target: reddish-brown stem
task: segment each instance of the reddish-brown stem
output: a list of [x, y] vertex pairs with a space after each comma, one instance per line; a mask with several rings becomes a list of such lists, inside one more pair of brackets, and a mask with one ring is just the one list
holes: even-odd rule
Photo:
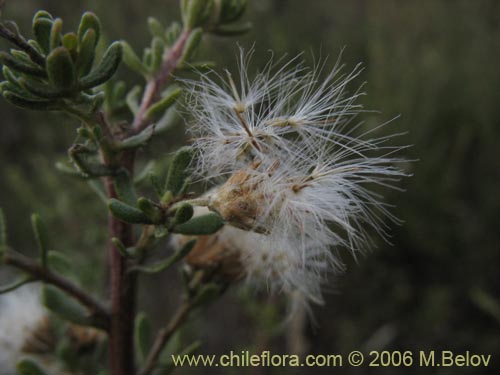
[[60, 276], [41, 266], [39, 263], [11, 250], [7, 250], [3, 257], [3, 262], [27, 273], [34, 278], [55, 286], [73, 297], [88, 309], [95, 326], [102, 329], [109, 330], [110, 324], [110, 315], [104, 306], [89, 294], [67, 279]]
[[[109, 213], [108, 222], [109, 240], [108, 244], [109, 250], [109, 260], [111, 288], [111, 317], [109, 341], [109, 360], [110, 370], [112, 375], [133, 375], [135, 372], [133, 338], [133, 324], [135, 313], [136, 279], [133, 275], [127, 277], [127, 261], [119, 252], [111, 242], [111, 238], [116, 237], [126, 246], [132, 246], [134, 241], [133, 234], [133, 229], [131, 225], [121, 222]], [[112, 178], [109, 177], [105, 180], [108, 198], [117, 198], [117, 196]], [[129, 155], [128, 162], [133, 162], [133, 155]], [[131, 170], [131, 165], [129, 164], [127, 169]]]
[[156, 102], [159, 98], [163, 89], [174, 71], [176, 69], [184, 51], [184, 48], [190, 32], [189, 30], [184, 30], [172, 47], [166, 51], [164, 58], [164, 62], [156, 76], [148, 82], [144, 91], [140, 107], [132, 125], [132, 129], [134, 133], [138, 133], [152, 122], [146, 117], [146, 113], [150, 106]]
[[[136, 295], [137, 283], [136, 274], [127, 272], [129, 267], [128, 260], [123, 257], [112, 243], [111, 238], [116, 237], [126, 246], [134, 246], [134, 238], [132, 225], [121, 222], [110, 214], [108, 220], [109, 239], [108, 248], [111, 285], [111, 318], [109, 340], [109, 359], [111, 375], [135, 375], [133, 335], [133, 325], [136, 309]], [[189, 31], [184, 31], [164, 57], [164, 62], [157, 75], [149, 81], [145, 89], [139, 110], [132, 124], [130, 132], [136, 133], [142, 130], [150, 124], [150, 120], [146, 116], [147, 110], [159, 99], [161, 92], [181, 59], [185, 44], [189, 35]], [[126, 151], [118, 159], [116, 155], [110, 155], [103, 149], [101, 154], [105, 164], [116, 167], [125, 167], [132, 177], [136, 151]], [[118, 198], [112, 176], [104, 179], [108, 198]], [[102, 117], [99, 122], [107, 122]]]

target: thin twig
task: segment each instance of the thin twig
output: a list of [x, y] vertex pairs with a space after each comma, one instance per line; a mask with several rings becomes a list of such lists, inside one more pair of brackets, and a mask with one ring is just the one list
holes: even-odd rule
[[11, 250], [5, 252], [3, 259], [4, 263], [11, 266], [26, 272], [33, 277], [44, 282], [55, 286], [73, 297], [89, 310], [91, 316], [95, 318], [96, 327], [107, 330], [109, 329], [110, 319], [109, 313], [104, 306], [92, 296], [77, 286], [71, 281], [56, 274], [27, 257]]
[[185, 301], [179, 308], [166, 327], [162, 328], [158, 333], [154, 342], [151, 350], [146, 360], [144, 367], [139, 371], [138, 375], [148, 375], [153, 371], [158, 361], [158, 359], [163, 349], [171, 337], [187, 318], [193, 307], [193, 306], [189, 301]]
[[152, 122], [146, 116], [147, 111], [159, 98], [161, 93], [175, 69], [176, 69], [182, 56], [186, 42], [189, 36], [189, 30], [184, 30], [172, 47], [166, 51], [162, 65], [157, 75], [147, 83], [141, 102], [141, 104], [132, 124], [132, 129], [134, 133], [138, 133]]
[[45, 69], [45, 61], [44, 57], [23, 39], [22, 37], [8, 29], [4, 24], [0, 23], [0, 37], [5, 39], [15, 45], [28, 54], [33, 62], [34, 62]]

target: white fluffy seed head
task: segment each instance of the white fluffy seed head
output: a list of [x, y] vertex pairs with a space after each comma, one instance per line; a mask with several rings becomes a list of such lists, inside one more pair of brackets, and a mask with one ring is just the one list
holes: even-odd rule
[[39, 288], [31, 286], [24, 286], [16, 291], [0, 296], [0, 369], [6, 373], [12, 374], [16, 373], [15, 366], [18, 360], [27, 354], [22, 352], [24, 347], [47, 317], [48, 315], [46, 310], [41, 303], [40, 298]]
[[266, 280], [273, 290], [298, 291], [318, 303], [321, 299], [320, 286], [330, 271], [342, 270], [342, 262], [332, 249], [346, 247], [354, 252], [365, 249], [370, 241], [365, 229], [371, 227], [386, 238], [385, 218], [396, 221], [373, 188], [377, 185], [392, 188], [404, 174], [396, 165], [403, 160], [393, 157], [402, 147], [390, 146], [389, 142], [394, 135], [376, 138], [371, 134], [377, 129], [361, 132], [361, 124], [354, 121], [363, 110], [357, 100], [362, 93], [358, 90], [349, 95], [347, 86], [362, 72], [358, 65], [348, 74], [342, 74], [343, 67], [338, 60], [330, 74], [324, 74], [326, 62], [308, 70], [299, 57], [286, 62], [278, 61], [283, 67], [270, 61], [254, 79], [248, 78], [247, 67], [251, 55], [241, 51], [238, 76], [207, 74], [198, 81], [187, 81], [190, 92], [187, 108], [194, 118], [190, 131], [197, 154], [196, 173], [207, 179], [226, 177], [226, 182], [210, 194], [210, 208], [218, 212], [231, 224], [241, 229], [226, 229], [226, 238], [234, 234], [248, 278]]

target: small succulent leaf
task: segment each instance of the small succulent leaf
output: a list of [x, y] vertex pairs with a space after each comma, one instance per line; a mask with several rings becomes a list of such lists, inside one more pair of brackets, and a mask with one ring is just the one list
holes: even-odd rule
[[149, 17], [147, 20], [148, 26], [150, 32], [153, 37], [158, 37], [162, 38], [164, 34], [165, 29], [164, 28], [160, 21], [153, 17]]
[[26, 109], [40, 111], [58, 111], [62, 109], [62, 108], [59, 102], [50, 100], [41, 100], [29, 99], [22, 97], [15, 93], [11, 91], [3, 91], [2, 94], [7, 101], [13, 105], [21, 108]]
[[123, 52], [123, 60], [126, 66], [146, 78], [149, 74], [147, 67], [146, 67], [130, 45], [126, 42], [122, 40]]
[[149, 174], [149, 178], [152, 185], [155, 191], [160, 198], [164, 193], [164, 187], [161, 181], [159, 176], [153, 171]]
[[89, 325], [90, 321], [86, 309], [84, 308], [71, 297], [53, 286], [45, 285], [42, 290], [42, 302], [47, 308], [62, 318], [73, 323], [83, 325]]
[[176, 226], [172, 230], [172, 232], [177, 233], [188, 235], [207, 235], [214, 234], [224, 226], [224, 221], [220, 215], [214, 213], [210, 213], [205, 215], [195, 217], [184, 223]]
[[181, 59], [180, 58], [180, 63], [183, 64], [191, 59], [192, 59], [202, 40], [203, 32], [201, 28], [195, 28], [190, 34], [186, 42]]
[[47, 266], [47, 254], [49, 246], [48, 232], [45, 224], [39, 214], [34, 213], [31, 217], [31, 221], [33, 230], [37, 243], [39, 251], [41, 263], [42, 266], [45, 267]]
[[53, 19], [52, 15], [48, 12], [44, 10], [40, 10], [36, 12], [33, 18], [33, 23], [40, 19], [44, 19], [53, 20]]
[[221, 36], [236, 36], [244, 34], [251, 30], [253, 26], [251, 22], [245, 22], [247, 23], [232, 25], [225, 25], [219, 26], [213, 30], [211, 32], [216, 35]]
[[124, 244], [118, 238], [114, 237], [111, 240], [111, 241], [120, 254], [125, 258], [129, 258], [129, 259], [133, 258], [132, 255]]
[[55, 272], [62, 275], [69, 276], [74, 276], [74, 270], [72, 265], [72, 261], [65, 255], [63, 253], [56, 251], [52, 250], [47, 253], [47, 263], [50, 269]]
[[165, 44], [162, 38], [158, 37], [154, 37], [152, 41], [151, 49], [152, 53], [151, 70], [152, 72], [156, 72], [160, 67], [163, 61], [163, 56], [165, 48]]
[[178, 22], [174, 22], [166, 29], [165, 34], [165, 40], [167, 45], [169, 46], [173, 45], [179, 36], [182, 30], [181, 26]]
[[72, 32], [63, 35], [62, 40], [62, 46], [66, 48], [70, 53], [70, 56], [71, 54], [73, 60], [76, 60], [76, 57], [78, 45], [78, 40], [76, 34]]
[[139, 223], [147, 224], [151, 223], [148, 217], [139, 209], [113, 198], [108, 201], [108, 207], [111, 212], [115, 217], [124, 222], [134, 224], [141, 224]]
[[122, 58], [123, 51], [121, 42], [113, 42], [108, 48], [104, 54], [100, 62], [96, 68], [92, 72], [80, 79], [80, 85], [82, 89], [86, 90], [104, 83], [110, 79], [114, 75], [118, 68]]
[[22, 77], [18, 81], [22, 88], [37, 97], [47, 99], [54, 99], [61, 98], [70, 94], [71, 90], [67, 89], [61, 89], [55, 88], [44, 83], [34, 80], [29, 79]]
[[96, 33], [94, 29], [88, 29], [85, 33], [79, 44], [78, 49], [78, 55], [76, 60], [76, 64], [77, 72], [79, 77], [87, 75], [91, 70], [94, 61], [95, 55], [95, 51], [97, 44], [97, 37]]
[[155, 125], [151, 125], [146, 128], [141, 132], [126, 139], [116, 144], [115, 149], [120, 150], [134, 149], [137, 148], [142, 147], [147, 144], [147, 143], [155, 133]]
[[57, 88], [64, 90], [69, 90], [74, 86], [76, 79], [76, 73], [74, 64], [69, 51], [63, 47], [54, 48], [47, 57], [47, 72], [50, 82]]
[[184, 203], [176, 210], [174, 218], [174, 225], [177, 225], [182, 224], [186, 222], [191, 219], [194, 213], [194, 210], [192, 205], [188, 203]]
[[184, 15], [184, 19], [185, 25], [187, 29], [192, 29], [203, 24], [208, 17], [210, 13], [213, 6], [213, 1], [201, 0], [190, 0], [187, 4], [186, 11]]
[[140, 312], [135, 318], [134, 331], [134, 336], [135, 346], [137, 349], [138, 358], [140, 363], [144, 363], [151, 348], [152, 344], [152, 331], [151, 324], [147, 316], [144, 312]]
[[33, 32], [35, 36], [37, 42], [39, 46], [44, 54], [48, 54], [50, 51], [50, 45], [52, 25], [53, 23], [51, 19], [43, 17], [36, 18], [36, 14], [33, 23]]
[[247, 0], [221, 0], [221, 8], [219, 18], [219, 24], [225, 24], [233, 22], [237, 20], [242, 16], [245, 11], [247, 3]]
[[139, 97], [142, 90], [141, 86], [137, 85], [130, 90], [125, 99], [127, 105], [130, 110], [134, 115], [138, 113], [139, 109]]
[[82, 42], [87, 31], [91, 29], [95, 31], [95, 44], [97, 44], [100, 38], [101, 30], [101, 26], [99, 18], [95, 14], [91, 12], [86, 12], [82, 15], [78, 31], [78, 38], [80, 42]]
[[134, 205], [137, 199], [133, 183], [130, 178], [130, 175], [128, 171], [124, 169], [121, 169], [114, 178], [114, 184], [117, 195], [120, 200], [130, 205]]
[[182, 93], [182, 89], [178, 87], [167, 91], [164, 96], [149, 108], [145, 114], [145, 117], [151, 121], [156, 121], [162, 117], [165, 113], [176, 101]]
[[144, 197], [140, 197], [137, 201], [137, 205], [142, 212], [149, 218], [151, 222], [156, 223], [160, 222], [163, 216], [162, 212], [153, 202], [148, 199]]
[[5, 51], [0, 51], [0, 64], [4, 65], [17, 72], [26, 74], [26, 75], [35, 77], [46, 78], [47, 76], [46, 71], [33, 64], [29, 64], [16, 58]]
[[51, 31], [49, 45], [50, 43], [50, 50], [53, 50], [57, 48], [61, 45], [62, 30], [63, 22], [60, 18], [58, 18], [53, 21]]
[[191, 162], [193, 155], [193, 150], [187, 147], [183, 147], [175, 155], [172, 161], [168, 172], [164, 191], [171, 191], [174, 196], [177, 196], [183, 185], [185, 180], [188, 176], [188, 172], [187, 170]]

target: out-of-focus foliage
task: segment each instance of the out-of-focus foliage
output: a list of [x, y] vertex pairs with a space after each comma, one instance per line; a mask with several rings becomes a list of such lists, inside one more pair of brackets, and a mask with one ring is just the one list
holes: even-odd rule
[[[332, 66], [344, 46], [343, 59], [348, 68], [361, 60], [367, 68], [360, 78], [367, 81], [366, 108], [383, 110], [381, 114], [367, 113], [364, 119], [370, 127], [402, 114], [388, 126], [407, 133], [397, 142], [414, 146], [406, 151], [407, 159], [419, 159], [407, 166], [414, 176], [402, 182], [407, 192], [392, 194], [387, 200], [396, 205], [394, 213], [406, 222], [393, 230], [392, 246], [380, 241], [376, 251], [351, 263], [346, 274], [335, 281], [335, 293], [328, 296], [326, 306], [316, 309], [317, 329], [308, 331], [309, 350], [314, 353], [334, 353], [360, 349], [417, 350], [442, 349], [493, 354], [500, 352], [500, 326], [493, 313], [491, 301], [500, 301], [498, 270], [500, 263], [498, 220], [500, 208], [500, 3], [495, 0], [420, 1], [316, 0], [252, 0], [248, 18], [256, 27], [238, 42], [248, 48], [255, 42], [256, 51], [253, 61], [257, 68], [268, 60], [270, 48], [280, 57], [285, 52], [292, 56], [305, 50], [305, 58], [330, 56], [327, 65]], [[34, 241], [28, 236], [30, 211], [39, 212], [58, 237], [58, 243], [80, 264], [81, 276], [89, 285], [96, 285], [104, 275], [88, 267], [104, 256], [104, 209], [82, 185], [58, 173], [52, 164], [64, 157], [65, 147], [74, 137], [75, 128], [65, 124], [76, 120], [52, 114], [35, 115], [18, 110], [1, 101], [0, 148], [0, 203], [9, 219], [11, 245], [28, 252], [37, 250]], [[135, 47], [140, 47], [147, 36], [146, 17], [152, 14], [166, 23], [178, 15], [177, 1], [66, 1], [7, 0], [4, 17], [18, 20], [23, 30], [29, 27], [31, 14], [41, 7], [75, 25], [84, 9], [97, 12], [110, 35], [103, 36], [107, 41], [124, 37]], [[206, 337], [203, 352], [216, 353], [245, 349], [248, 342], [259, 342], [252, 349], [270, 348], [278, 353], [286, 350], [278, 334], [253, 334], [253, 328], [268, 325], [252, 323], [252, 309], [243, 309], [237, 296], [229, 295], [208, 311], [195, 329]], [[213, 60], [220, 66], [232, 66], [237, 51], [236, 43], [221, 43], [213, 37], [202, 51], [207, 60]], [[177, 133], [170, 132], [154, 144], [151, 153], [165, 156], [172, 146], [186, 140], [181, 128]], [[168, 286], [161, 304], [141, 296], [143, 307], [160, 317], [174, 298]], [[146, 281], [146, 288], [161, 285], [157, 280]], [[360, 373], [344, 367], [342, 374]], [[405, 373], [421, 373], [419, 368], [411, 368]], [[198, 373], [209, 373], [208, 369], [198, 369]], [[380, 373], [389, 374], [391, 370], [383, 369]]]

